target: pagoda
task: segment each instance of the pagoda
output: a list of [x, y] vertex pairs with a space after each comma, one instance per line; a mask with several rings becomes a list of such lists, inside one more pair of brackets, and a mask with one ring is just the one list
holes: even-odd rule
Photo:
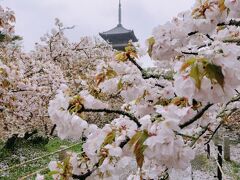
[[136, 42], [138, 41], [135, 35], [133, 30], [129, 30], [123, 27], [122, 23], [121, 22], [121, 1], [119, 0], [119, 6], [118, 21], [118, 25], [112, 29], [108, 31], [101, 33], [98, 34], [106, 41], [110, 44], [111, 44], [114, 49], [123, 51], [124, 49], [127, 45], [129, 41]]

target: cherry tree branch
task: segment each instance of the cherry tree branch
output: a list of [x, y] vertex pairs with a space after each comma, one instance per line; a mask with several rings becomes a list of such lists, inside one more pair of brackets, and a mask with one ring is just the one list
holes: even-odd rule
[[228, 23], [222, 22], [224, 23], [220, 23], [216, 26], [240, 26], [240, 21], [235, 20], [231, 19]]
[[155, 84], [156, 87], [164, 88], [166, 87], [160, 84]]
[[[141, 127], [141, 125], [138, 121], [136, 117], [131, 114], [124, 111], [118, 110], [100, 109], [88, 109], [84, 108], [80, 111], [83, 112], [99, 112], [114, 113], [124, 115], [128, 117], [134, 121], [139, 126], [137, 127]], [[209, 103], [194, 117], [190, 120], [179, 127], [183, 128], [191, 124], [200, 118], [204, 113], [206, 111], [213, 105]], [[96, 171], [99, 166], [99, 163], [96, 163], [93, 169], [88, 171], [87, 173], [80, 175], [73, 175], [72, 177], [76, 179], [83, 180], [84, 180], [88, 177], [95, 171]], [[121, 143], [120, 143], [119, 147], [123, 148], [129, 141], [131, 139], [127, 138], [126, 140]], [[198, 138], [194, 139], [194, 143], [191, 143], [194, 145], [197, 140], [207, 131], [208, 125], [199, 136]], [[179, 136], [184, 135], [182, 134], [178, 134]]]
[[149, 73], [145, 70], [136, 62], [134, 58], [132, 58], [128, 53], [127, 56], [130, 62], [134, 64], [140, 71], [142, 75], [143, 79], [151, 79], [151, 78], [155, 79], [159, 79], [161, 78], [169, 80], [173, 80], [173, 78], [169, 76], [162, 74], [153, 74]]
[[96, 170], [97, 170], [98, 167], [93, 168], [95, 169], [89, 170], [88, 171], [88, 172], [84, 174], [78, 175], [73, 174], [72, 176], [74, 179], [83, 180], [84, 180], [88, 177]]
[[98, 112], [98, 113], [102, 112], [111, 114], [112, 113], [121, 115], [126, 116], [128, 117], [136, 123], [139, 128], [141, 125], [136, 117], [132, 114], [125, 111], [119, 110], [112, 110], [104, 108], [105, 109], [92, 109], [84, 108], [79, 111], [81, 112]]
[[199, 31], [196, 31], [188, 33], [188, 36], [192, 36], [199, 33], [200, 34], [201, 34], [207, 37], [209, 40], [214, 41], [214, 39], [208, 34], [204, 34], [199, 32]]
[[238, 38], [236, 39], [226, 39], [222, 41], [225, 43], [237, 43], [238, 46], [240, 43], [240, 39]]
[[210, 46], [213, 44], [211, 43], [207, 43], [209, 44], [205, 44], [201, 46], [200, 46], [197, 48], [198, 50], [205, 47]]
[[[95, 171], [96, 171], [99, 166], [99, 162], [95, 164], [93, 169], [92, 170], [88, 170], [88, 172], [84, 174], [78, 175], [73, 174], [72, 177], [75, 179], [81, 180], [85, 180], [87, 177], [91, 176], [91, 174]], [[131, 140], [127, 137], [125, 140], [120, 143], [119, 147], [122, 148]]]
[[200, 32], [197, 31], [192, 32], [188, 33], [188, 36], [191, 36], [196, 34]]
[[201, 110], [191, 119], [183, 124], [182, 123], [179, 127], [182, 129], [190, 125], [202, 117], [205, 112], [214, 104], [211, 103], [209, 103]]
[[200, 53], [194, 52], [189, 52], [183, 51], [180, 53], [188, 55], [198, 55]]

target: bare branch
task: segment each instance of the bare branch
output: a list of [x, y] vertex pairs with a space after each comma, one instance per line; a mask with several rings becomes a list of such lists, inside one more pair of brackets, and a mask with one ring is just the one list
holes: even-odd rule
[[223, 124], [223, 120], [217, 127], [214, 131], [211, 136], [208, 140], [204, 145], [206, 145], [210, 143], [210, 142], [213, 138], [216, 133], [222, 125]]
[[185, 138], [192, 139], [192, 140], [196, 140], [196, 137], [184, 134], [180, 133], [176, 131], [174, 131], [176, 135], [181, 136]]

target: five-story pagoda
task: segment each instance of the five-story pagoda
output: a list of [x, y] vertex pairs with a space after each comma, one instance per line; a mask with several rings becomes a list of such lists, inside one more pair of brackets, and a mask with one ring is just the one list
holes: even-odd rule
[[119, 6], [118, 21], [119, 19], [118, 25], [114, 28], [110, 30], [99, 34], [104, 40], [111, 44], [114, 49], [119, 50], [124, 50], [124, 49], [127, 45], [129, 41], [136, 42], [138, 41], [135, 35], [133, 30], [129, 30], [123, 27], [123, 26], [121, 22], [121, 1], [119, 0]]

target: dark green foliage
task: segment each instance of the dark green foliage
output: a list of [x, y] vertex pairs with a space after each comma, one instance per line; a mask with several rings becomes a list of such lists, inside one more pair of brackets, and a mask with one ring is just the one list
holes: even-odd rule
[[21, 41], [23, 38], [17, 35], [15, 35], [12, 37], [10, 37], [4, 34], [0, 31], [0, 42], [9, 41], [13, 42], [17, 41]]
[[0, 42], [3, 42], [5, 38], [5, 35], [0, 32]]

